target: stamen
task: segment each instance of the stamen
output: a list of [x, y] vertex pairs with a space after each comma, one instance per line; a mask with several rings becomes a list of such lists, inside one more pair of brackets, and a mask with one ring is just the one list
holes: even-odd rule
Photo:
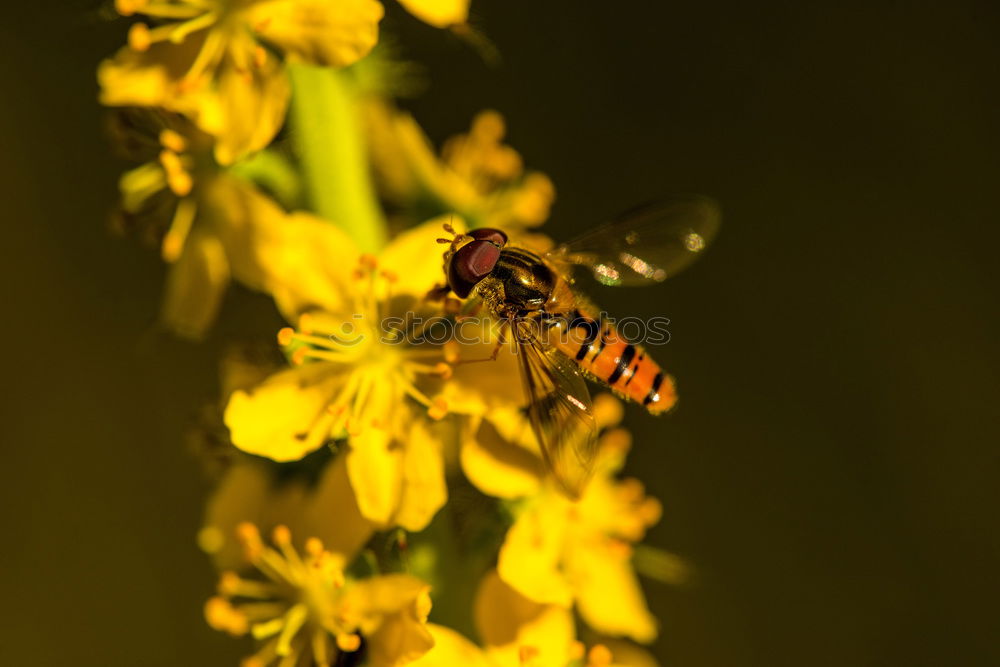
[[318, 561], [324, 550], [322, 542], [319, 538], [311, 537], [306, 540], [304, 547], [305, 551], [310, 558]]
[[285, 327], [278, 331], [277, 338], [278, 344], [283, 347], [286, 347], [293, 342], [295, 335], [295, 330], [290, 327]]
[[117, 12], [123, 16], [130, 16], [137, 12], [141, 11], [148, 0], [115, 0], [114, 4]]
[[160, 162], [166, 174], [168, 185], [177, 197], [185, 197], [191, 192], [193, 185], [193, 181], [190, 175], [185, 168], [180, 156], [175, 152], [171, 150], [162, 150], [159, 156]]
[[611, 651], [605, 646], [601, 644], [596, 644], [589, 650], [587, 667], [609, 667], [612, 663], [613, 657]]
[[285, 625], [278, 639], [278, 644], [276, 648], [277, 654], [283, 656], [289, 656], [292, 652], [291, 642], [304, 625], [308, 618], [309, 613], [308, 608], [305, 604], [300, 603], [292, 607], [285, 616]]
[[256, 561], [259, 557], [260, 553], [263, 549], [263, 545], [261, 540], [259, 531], [255, 525], [249, 522], [241, 522], [236, 529], [236, 534], [237, 538], [244, 550], [244, 554], [247, 560], [251, 562]]
[[184, 153], [187, 149], [187, 140], [181, 134], [174, 130], [169, 128], [164, 128], [160, 133], [158, 138], [161, 145], [175, 153]]
[[255, 47], [254, 53], [254, 57], [253, 61], [255, 66], [259, 69], [263, 68], [267, 61], [267, 51], [263, 47], [259, 45]]
[[136, 23], [131, 26], [127, 34], [127, 42], [130, 48], [138, 52], [144, 52], [149, 49], [153, 41], [152, 35], [151, 31], [147, 25], [143, 23]]
[[377, 260], [375, 256], [368, 253], [363, 253], [359, 258], [359, 263], [360, 267], [369, 271], [374, 271], [377, 267]]
[[178, 85], [181, 93], [188, 92], [196, 87], [203, 72], [214, 67], [222, 57], [225, 45], [224, 38], [219, 31], [209, 31], [201, 48], [187, 72]]
[[164, 262], [173, 263], [179, 258], [193, 224], [197, 210], [197, 204], [193, 199], [183, 198], [178, 201], [172, 221], [162, 243], [161, 252]]
[[537, 657], [540, 653], [539, 649], [533, 646], [522, 645], [518, 647], [518, 660], [521, 665], [526, 665]]
[[436, 420], [443, 419], [448, 413], [448, 402], [441, 398], [437, 398], [433, 402], [427, 413], [430, 418]]
[[357, 634], [351, 634], [343, 633], [337, 635], [336, 640], [337, 645], [340, 650], [346, 652], [355, 652], [361, 647], [361, 637]]
[[234, 636], [240, 636], [246, 634], [249, 630], [249, 623], [246, 617], [241, 613], [228, 601], [221, 597], [216, 596], [209, 599], [205, 604], [204, 613], [207, 623], [214, 629], [226, 632]]
[[330, 667], [330, 663], [328, 651], [328, 643], [326, 630], [322, 628], [318, 628], [313, 633], [311, 637], [311, 644], [314, 661], [318, 667]]

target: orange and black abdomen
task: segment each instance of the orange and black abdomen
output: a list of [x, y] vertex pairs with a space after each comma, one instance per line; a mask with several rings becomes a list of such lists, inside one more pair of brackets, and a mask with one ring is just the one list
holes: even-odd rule
[[613, 390], [642, 405], [655, 415], [668, 410], [677, 402], [673, 378], [665, 373], [641, 346], [632, 344], [623, 339], [611, 322], [597, 319], [577, 309], [567, 314], [562, 326], [557, 326], [550, 330], [549, 342], [565, 355], [575, 361], [583, 369], [605, 383]]

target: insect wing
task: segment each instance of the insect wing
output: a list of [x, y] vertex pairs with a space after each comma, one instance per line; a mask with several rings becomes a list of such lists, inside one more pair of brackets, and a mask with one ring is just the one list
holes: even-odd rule
[[716, 235], [721, 219], [719, 207], [710, 199], [698, 195], [674, 198], [637, 209], [574, 240], [556, 247], [547, 255], [556, 262], [573, 264], [588, 267], [598, 282], [612, 286], [630, 286], [660, 282], [676, 274], [694, 262]]
[[528, 402], [528, 416], [545, 460], [554, 477], [566, 493], [573, 498], [578, 498], [590, 477], [596, 452], [597, 429], [586, 384], [575, 364], [554, 349], [546, 349], [532, 331], [530, 323], [524, 321], [515, 323], [513, 328], [517, 342], [521, 373]]

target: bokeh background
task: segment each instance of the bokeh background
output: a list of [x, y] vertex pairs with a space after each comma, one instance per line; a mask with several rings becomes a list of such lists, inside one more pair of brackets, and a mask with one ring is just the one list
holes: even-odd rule
[[[721, 201], [727, 218], [716, 245], [697, 266], [658, 289], [594, 295], [608, 310], [625, 315], [671, 317], [673, 340], [658, 354], [679, 379], [682, 404], [665, 420], [628, 413], [639, 444], [629, 465], [665, 503], [666, 513], [649, 542], [680, 554], [697, 568], [693, 582], [678, 589], [650, 582], [647, 593], [664, 627], [655, 651], [665, 666], [1000, 665], [996, 628], [998, 587], [998, 311], [997, 306], [1000, 8], [995, 2], [729, 2], [666, 0], [605, 3], [522, 0], [472, 3], [480, 25], [504, 53], [502, 68], [488, 68], [467, 46], [390, 9], [405, 55], [426, 65], [430, 87], [408, 105], [436, 140], [465, 129], [475, 110], [493, 106], [508, 116], [511, 143], [554, 180], [560, 193], [549, 230], [560, 239], [641, 201], [674, 191], [707, 193]], [[234, 665], [245, 647], [206, 628], [200, 614], [215, 577], [193, 542], [207, 485], [181, 436], [201, 406], [215, 397], [215, 361], [227, 337], [275, 330], [266, 300], [243, 292], [231, 293], [220, 329], [202, 346], [178, 342], [152, 332], [164, 272], [155, 254], [105, 231], [120, 168], [104, 146], [92, 67], [121, 43], [124, 31], [95, 0], [8, 4], [0, 28], [0, 201], [3, 213], [3, 362], [0, 587], [3, 601], [0, 664], [98, 666]]]

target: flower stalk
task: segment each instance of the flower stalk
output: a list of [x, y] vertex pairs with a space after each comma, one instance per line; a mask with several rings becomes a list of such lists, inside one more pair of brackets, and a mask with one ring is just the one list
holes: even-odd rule
[[384, 246], [387, 236], [385, 221], [376, 197], [356, 103], [356, 89], [349, 71], [339, 71], [303, 64], [295, 64], [288, 67], [293, 89], [290, 113], [291, 139], [301, 165], [307, 203], [312, 211], [344, 229], [354, 240], [363, 252], [376, 252]]

